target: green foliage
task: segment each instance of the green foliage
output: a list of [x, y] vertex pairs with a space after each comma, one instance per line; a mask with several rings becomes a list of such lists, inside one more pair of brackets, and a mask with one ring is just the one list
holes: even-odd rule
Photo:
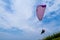
[[53, 40], [60, 40], [60, 37], [52, 39]]
[[46, 37], [42, 40], [52, 40], [52, 39], [60, 37], [60, 32]]

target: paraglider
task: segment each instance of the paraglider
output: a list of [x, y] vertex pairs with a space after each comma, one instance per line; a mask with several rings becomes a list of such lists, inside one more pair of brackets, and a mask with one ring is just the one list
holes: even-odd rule
[[[40, 22], [42, 20], [46, 7], [46, 5], [38, 5], [36, 11], [37, 17], [39, 20]], [[45, 29], [42, 29], [41, 34], [45, 33]]]
[[46, 5], [38, 5], [36, 9], [36, 13], [39, 20], [42, 20], [46, 7]]

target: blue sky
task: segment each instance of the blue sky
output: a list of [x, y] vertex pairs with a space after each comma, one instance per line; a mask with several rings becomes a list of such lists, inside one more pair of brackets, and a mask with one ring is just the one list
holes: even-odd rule
[[[60, 1], [58, 0], [52, 0], [54, 1], [50, 0], [0, 0], [0, 40], [36, 40], [41, 39], [46, 36], [48, 35], [52, 35], [50, 34], [60, 31]], [[40, 4], [46, 4], [47, 5], [44, 16], [42, 21], [39, 21], [36, 15], [36, 9], [37, 5], [39, 5]], [[45, 33], [41, 35], [40, 33], [42, 29], [45, 29], [47, 31]]]

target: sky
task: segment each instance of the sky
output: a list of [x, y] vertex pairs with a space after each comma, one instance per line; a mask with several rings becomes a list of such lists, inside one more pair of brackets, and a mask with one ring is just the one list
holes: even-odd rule
[[[52, 34], [60, 31], [60, 0], [0, 0], [0, 40], [39, 40], [40, 38], [40, 40], [45, 37]], [[43, 19], [42, 21], [39, 21], [36, 15], [36, 9], [37, 5], [41, 5], [42, 4], [46, 4], [46, 6], [47, 6], [44, 14]], [[42, 34], [40, 34], [42, 29], [45, 29], [47, 31], [45, 33], [41, 35]]]

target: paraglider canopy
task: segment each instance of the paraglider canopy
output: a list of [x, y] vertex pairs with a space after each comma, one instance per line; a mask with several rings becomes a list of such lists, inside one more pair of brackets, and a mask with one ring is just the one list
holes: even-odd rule
[[36, 9], [36, 13], [39, 20], [42, 20], [46, 7], [46, 5], [38, 5]]

